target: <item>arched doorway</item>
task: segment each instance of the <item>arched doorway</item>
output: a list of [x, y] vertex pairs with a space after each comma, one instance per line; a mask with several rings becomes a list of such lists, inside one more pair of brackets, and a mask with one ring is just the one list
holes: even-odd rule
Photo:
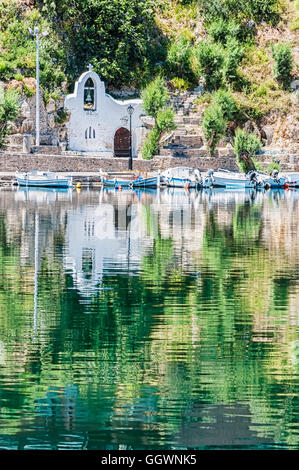
[[130, 155], [130, 134], [129, 130], [123, 127], [120, 127], [116, 132], [114, 138], [114, 156], [117, 157], [129, 157]]

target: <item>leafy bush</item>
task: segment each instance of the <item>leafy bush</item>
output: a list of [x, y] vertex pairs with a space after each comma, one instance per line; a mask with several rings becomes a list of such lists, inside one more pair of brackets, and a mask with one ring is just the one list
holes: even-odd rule
[[227, 120], [224, 118], [222, 109], [220, 105], [216, 103], [212, 103], [206, 110], [204, 114], [202, 125], [205, 137], [208, 141], [208, 146], [210, 149], [211, 154], [213, 154], [217, 144], [220, 139], [224, 134], [227, 124]]
[[174, 77], [174, 78], [170, 80], [172, 86], [176, 89], [181, 91], [184, 90], [188, 90], [191, 86], [191, 85], [189, 81], [182, 78], [176, 77]]
[[143, 103], [143, 107], [147, 114], [153, 117], [156, 117], [159, 110], [162, 109], [168, 100], [168, 92], [166, 87], [165, 87], [163, 79], [159, 76], [152, 81], [148, 84], [146, 88], [142, 91], [141, 96]]
[[234, 37], [228, 40], [226, 49], [225, 53], [225, 57], [223, 67], [223, 75], [225, 83], [233, 84], [240, 83], [241, 79], [238, 72], [238, 68], [244, 56], [244, 48], [240, 44]]
[[94, 70], [100, 74], [108, 85], [118, 86], [129, 83], [140, 84], [147, 80], [150, 74], [154, 69], [156, 62], [165, 58], [164, 49], [159, 42], [155, 20], [155, 0], [103, 0], [99, 1], [89, 0], [61, 0], [54, 2], [50, 0], [43, 0], [43, 15], [50, 20], [55, 27], [57, 35], [61, 38], [64, 52], [67, 57], [67, 72], [72, 78], [76, 78], [90, 62], [94, 65]]
[[274, 76], [286, 89], [290, 85], [291, 79], [291, 75], [293, 64], [292, 54], [290, 45], [286, 43], [278, 43], [277, 45], [272, 47], [272, 53], [275, 60], [274, 72]]
[[274, 170], [278, 170], [280, 173], [281, 169], [281, 165], [278, 163], [279, 162], [273, 161], [267, 166], [266, 171], [270, 176]]
[[238, 109], [232, 95], [229, 91], [222, 89], [214, 93], [212, 100], [212, 103], [217, 105], [220, 106], [223, 116], [225, 120], [229, 121], [233, 120], [238, 112]]
[[229, 20], [220, 17], [209, 25], [208, 28], [209, 35], [212, 37], [215, 42], [219, 42], [225, 45], [229, 39], [234, 38], [242, 42], [249, 38], [252, 34], [252, 29], [248, 28], [244, 23], [239, 23], [234, 19]]
[[142, 152], [142, 158], [148, 160], [148, 159], [152, 159], [154, 155], [158, 153], [159, 144], [158, 146], [160, 134], [158, 129], [156, 128], [158, 127], [154, 127], [148, 134], [143, 145]]
[[191, 66], [191, 59], [193, 48], [191, 41], [184, 36], [182, 36], [172, 43], [167, 53], [167, 57], [166, 61], [168, 72], [172, 75], [178, 76], [188, 80], [194, 81], [195, 77]]
[[247, 172], [255, 166], [252, 158], [255, 154], [255, 153], [261, 149], [262, 145], [259, 139], [252, 133], [247, 134], [246, 132], [241, 129], [237, 129], [234, 140], [234, 150], [237, 158], [237, 162], [239, 167], [241, 171]]
[[224, 53], [223, 48], [219, 45], [205, 40], [199, 42], [199, 43], [195, 50], [195, 56], [198, 62], [198, 71], [199, 75], [203, 76], [205, 80], [205, 85], [206, 89], [210, 91], [215, 90], [222, 85], [222, 70], [224, 62]]
[[221, 89], [214, 93], [212, 96], [211, 102], [209, 106], [205, 111], [202, 123], [205, 137], [208, 141], [208, 145], [213, 155], [213, 153], [220, 138], [224, 135], [227, 128], [228, 121], [234, 120], [239, 112], [232, 95], [229, 91]]
[[200, 5], [201, 11], [206, 21], [209, 23], [218, 19], [222, 18], [227, 20], [231, 18], [237, 19], [239, 23], [251, 17], [255, 22], [260, 23], [263, 21], [274, 24], [279, 20], [280, 4], [279, 0], [204, 0], [200, 0]]
[[[41, 85], [43, 88], [50, 89], [58, 85], [67, 78], [64, 72], [66, 62], [66, 57], [63, 51], [62, 42], [53, 31], [52, 25], [46, 20], [42, 18], [38, 10], [33, 8], [24, 8], [21, 2], [14, 0], [4, 0], [0, 3], [1, 47], [0, 79], [7, 80], [22, 76], [27, 77], [35, 76], [36, 60], [36, 47], [34, 38], [28, 35], [28, 27], [39, 26], [42, 31], [48, 31], [49, 35], [41, 39], [40, 56], [40, 73]], [[56, 58], [55, 68], [52, 59]], [[49, 72], [45, 72], [48, 67]]]
[[176, 127], [174, 120], [175, 113], [173, 109], [169, 107], [166, 107], [166, 108], [159, 110], [157, 114], [156, 121], [156, 125], [160, 133], [161, 133], [165, 131], [174, 130]]
[[7, 133], [8, 135], [8, 127], [9, 121], [13, 121], [17, 118], [19, 111], [19, 94], [14, 90], [10, 89], [5, 92], [1, 92], [0, 109], [0, 148], [4, 147]]

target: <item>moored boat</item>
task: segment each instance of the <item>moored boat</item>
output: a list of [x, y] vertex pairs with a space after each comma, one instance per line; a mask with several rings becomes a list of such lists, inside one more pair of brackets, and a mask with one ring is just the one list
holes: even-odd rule
[[160, 186], [160, 176], [152, 176], [154, 177], [150, 177], [146, 178], [140, 177], [135, 180], [132, 181], [132, 187], [135, 188], [155, 188], [159, 186]]
[[131, 173], [120, 175], [122, 174], [115, 174], [115, 177], [109, 180], [108, 177], [113, 175], [106, 175], [100, 170], [100, 178], [102, 185], [107, 187], [122, 188], [156, 188], [160, 186], [160, 173], [156, 176], [144, 177]]
[[48, 172], [36, 170], [25, 172], [16, 172], [15, 177], [17, 182], [19, 186], [34, 187], [47, 187], [64, 188], [68, 188], [72, 187], [72, 178], [58, 173], [48, 171]]
[[299, 173], [290, 173], [283, 176], [287, 177], [286, 178], [285, 187], [288, 188], [299, 188]]
[[271, 176], [265, 178], [264, 181], [264, 187], [267, 188], [275, 189], [280, 188], [284, 188], [286, 185], [288, 181], [288, 180], [287, 176], [281, 175], [279, 174], [278, 170], [274, 170]]
[[261, 183], [257, 177], [257, 174], [254, 172], [247, 174], [220, 169], [216, 171], [210, 169], [204, 177], [204, 187], [209, 187], [211, 186], [215, 187], [238, 188], [253, 188]]
[[169, 169], [162, 173], [162, 177], [164, 182], [168, 187], [189, 188], [197, 188], [202, 187], [202, 178], [199, 170], [197, 169], [186, 167], [175, 167]]

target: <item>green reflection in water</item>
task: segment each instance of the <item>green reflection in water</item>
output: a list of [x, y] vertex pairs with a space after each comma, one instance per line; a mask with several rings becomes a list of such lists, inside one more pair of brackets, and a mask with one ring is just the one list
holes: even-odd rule
[[211, 191], [189, 193], [163, 190], [159, 193], [116, 193], [112, 191], [62, 194], [9, 191], [0, 193], [1, 280], [0, 297], [0, 448], [38, 449], [187, 448], [298, 448], [298, 322], [299, 302], [298, 279], [299, 242], [297, 230], [299, 219], [298, 193], [277, 193], [239, 194]]

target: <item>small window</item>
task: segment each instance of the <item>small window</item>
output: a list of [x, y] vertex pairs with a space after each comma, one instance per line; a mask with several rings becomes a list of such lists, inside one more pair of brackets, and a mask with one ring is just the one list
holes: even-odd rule
[[96, 110], [95, 109], [95, 86], [93, 81], [90, 77], [86, 82], [84, 88], [84, 109], [90, 111]]
[[91, 126], [85, 130], [85, 137], [86, 141], [88, 139], [95, 139], [95, 128], [94, 130]]

